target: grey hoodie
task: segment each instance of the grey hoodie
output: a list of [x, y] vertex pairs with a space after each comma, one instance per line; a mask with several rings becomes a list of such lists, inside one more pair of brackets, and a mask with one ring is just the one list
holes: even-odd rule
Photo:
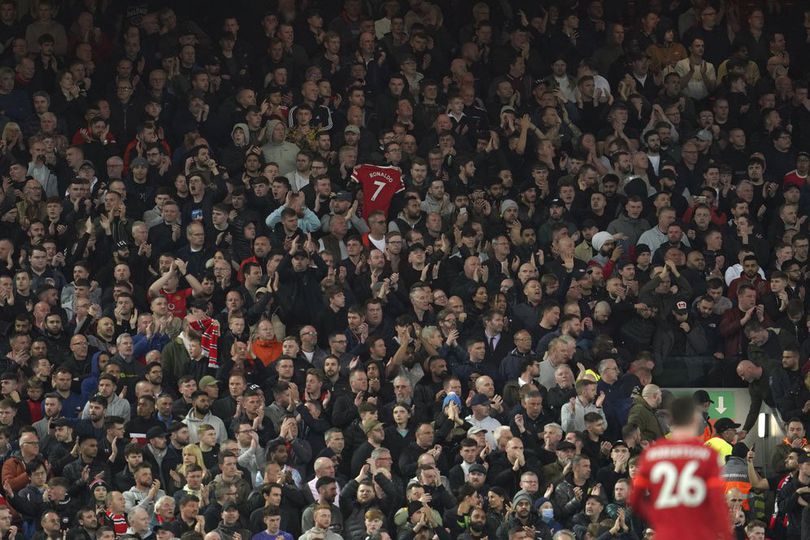
[[262, 151], [265, 163], [270, 162], [278, 163], [280, 175], [287, 175], [295, 170], [296, 157], [300, 149], [296, 144], [285, 140], [279, 143], [273, 142], [272, 137], [273, 132], [280, 123], [284, 128], [284, 135], [286, 139], [287, 129], [282, 120], [272, 119], [267, 122], [265, 131], [266, 143], [262, 147]]
[[[234, 143], [237, 147], [245, 146], [249, 143], [250, 133], [248, 125], [245, 123], [236, 123], [233, 127], [231, 131], [231, 138]], [[245, 138], [245, 144], [241, 145], [236, 144], [235, 135], [237, 129], [241, 129], [243, 131]]]

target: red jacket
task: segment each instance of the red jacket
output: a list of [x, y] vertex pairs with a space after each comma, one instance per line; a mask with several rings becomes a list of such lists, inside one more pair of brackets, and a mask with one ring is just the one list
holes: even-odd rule
[[[723, 315], [720, 322], [720, 334], [724, 339], [725, 347], [723, 352], [726, 358], [739, 358], [742, 353], [742, 341], [744, 337], [743, 328], [740, 323], [745, 314], [739, 307], [735, 306], [726, 311]], [[767, 327], [772, 324], [766, 313], [762, 322], [763, 326]]]
[[747, 278], [744, 274], [730, 282], [726, 296], [730, 298], [736, 298], [738, 289], [743, 284], [750, 284], [756, 291], [757, 302], [761, 302], [765, 295], [767, 295], [770, 291], [769, 283], [758, 274], [757, 273], [753, 280]]

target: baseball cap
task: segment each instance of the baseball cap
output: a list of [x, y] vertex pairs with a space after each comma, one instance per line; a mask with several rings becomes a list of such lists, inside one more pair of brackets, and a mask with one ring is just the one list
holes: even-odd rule
[[798, 462], [799, 464], [808, 463], [810, 462], [810, 453], [804, 452], [800, 454], [799, 453]]
[[481, 405], [490, 405], [490, 401], [488, 397], [483, 394], [479, 393], [472, 398], [471, 403], [472, 406]]
[[711, 142], [713, 139], [712, 133], [705, 129], [701, 129], [703, 130], [699, 130], [696, 134], [696, 138], [699, 140], [706, 142]]
[[468, 437], [475, 435], [479, 433], [487, 433], [486, 429], [479, 426], [475, 426], [470, 428], [469, 428], [467, 432]]
[[85, 160], [83, 161], [82, 161], [79, 167], [79, 169], [83, 168], [88, 167], [94, 170], [95, 170], [95, 166], [93, 162], [89, 160]]
[[508, 112], [516, 113], [515, 108], [509, 105], [506, 105], [501, 108], [500, 113], [501, 114]]
[[676, 302], [674, 307], [674, 311], [679, 314], [684, 314], [688, 313], [688, 304], [684, 300], [680, 300]]
[[576, 450], [576, 446], [572, 443], [566, 440], [561, 440], [557, 445], [556, 450], [559, 451]]
[[483, 465], [476, 463], [475, 463], [469, 467], [468, 472], [471, 473], [477, 473], [486, 474], [486, 469]]
[[208, 386], [213, 385], [217, 385], [218, 381], [214, 377], [210, 375], [206, 375], [199, 380], [198, 387], [201, 390]]
[[735, 422], [729, 418], [721, 418], [715, 421], [714, 428], [716, 433], [720, 433], [729, 429], [734, 429], [738, 428], [742, 425]]
[[293, 258], [296, 258], [300, 257], [305, 258], [309, 257], [308, 253], [304, 250], [298, 250], [293, 254]]
[[697, 404], [703, 404], [707, 403], [714, 404], [714, 401], [710, 397], [706, 390], [696, 390], [693, 395], [693, 401]]
[[148, 430], [146, 434], [146, 438], [149, 439], [162, 437], [166, 438], [167, 434], [164, 428], [158, 426], [154, 426]]
[[352, 194], [346, 191], [338, 191], [334, 196], [335, 199], [350, 202], [352, 202], [353, 199]]
[[353, 125], [349, 124], [351, 125], [347, 125], [344, 129], [344, 133], [350, 133], [348, 132], [354, 133], [359, 135], [361, 133], [359, 128], [357, 126]]
[[565, 207], [565, 203], [560, 199], [559, 198], [555, 198], [550, 201], [549, 205], [552, 206]]

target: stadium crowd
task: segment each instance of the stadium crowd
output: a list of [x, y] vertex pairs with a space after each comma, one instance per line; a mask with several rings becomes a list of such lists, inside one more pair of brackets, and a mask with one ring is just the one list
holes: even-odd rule
[[[0, 0], [0, 460], [0, 535], [3, 540], [604, 540], [651, 540], [656, 534], [627, 506], [640, 451], [668, 433], [667, 388], [748, 387], [752, 404], [747, 418], [709, 418], [712, 397], [703, 389], [693, 393], [704, 412], [704, 441], [721, 455], [730, 518], [739, 539], [810, 539], [810, 349], [807, 293], [810, 192], [810, 12], [804, 2], [529, 0], [230, 0]], [[763, 406], [775, 412], [786, 432], [764, 469], [755, 470], [752, 429]]]

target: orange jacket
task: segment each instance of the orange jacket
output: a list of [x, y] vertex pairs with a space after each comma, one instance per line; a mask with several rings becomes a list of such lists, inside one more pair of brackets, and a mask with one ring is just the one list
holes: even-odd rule
[[13, 491], [18, 492], [29, 484], [29, 479], [24, 462], [18, 456], [12, 456], [3, 463], [1, 479], [2, 477], [2, 483], [9, 482]]
[[266, 367], [275, 362], [282, 353], [282, 343], [274, 339], [268, 340], [261, 340], [257, 339], [252, 342], [250, 349], [251, 356], [261, 361], [265, 367]]

